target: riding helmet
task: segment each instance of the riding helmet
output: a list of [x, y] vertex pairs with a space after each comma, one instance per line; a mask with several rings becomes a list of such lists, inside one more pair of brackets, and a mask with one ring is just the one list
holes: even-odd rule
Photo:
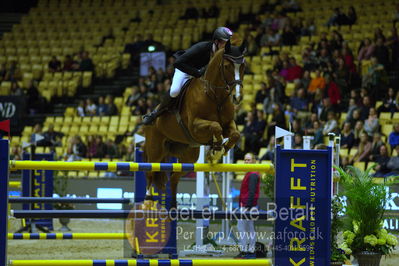
[[213, 40], [221, 40], [226, 41], [230, 40], [230, 39], [233, 34], [233, 32], [229, 29], [226, 27], [218, 27], [214, 32], [213, 36]]

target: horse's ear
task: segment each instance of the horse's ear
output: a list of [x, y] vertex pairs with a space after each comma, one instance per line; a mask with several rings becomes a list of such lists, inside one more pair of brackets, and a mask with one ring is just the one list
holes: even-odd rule
[[230, 40], [226, 42], [225, 49], [225, 53], [228, 54], [231, 52], [231, 45]]
[[247, 50], [247, 42], [248, 41], [244, 40], [243, 41], [239, 48], [241, 53], [241, 54], [245, 54]]

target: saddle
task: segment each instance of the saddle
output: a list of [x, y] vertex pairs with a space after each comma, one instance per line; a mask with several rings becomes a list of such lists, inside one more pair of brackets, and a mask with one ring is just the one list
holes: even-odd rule
[[202, 145], [193, 139], [187, 127], [182, 120], [181, 115], [181, 113], [183, 105], [184, 98], [190, 84], [193, 79], [194, 78], [191, 78], [185, 82], [182, 87], [181, 92], [175, 101], [169, 109], [168, 111], [174, 113], [176, 117], [176, 119], [179, 125], [183, 131], [190, 143], [190, 146], [195, 147]]

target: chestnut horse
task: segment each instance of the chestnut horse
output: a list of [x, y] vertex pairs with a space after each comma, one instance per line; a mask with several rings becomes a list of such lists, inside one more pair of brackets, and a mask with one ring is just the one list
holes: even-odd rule
[[[234, 121], [235, 113], [235, 104], [240, 102], [242, 98], [242, 79], [245, 67], [244, 60], [245, 44], [239, 47], [233, 46], [228, 42], [225, 48], [217, 51], [211, 59], [203, 78], [196, 78], [192, 79], [186, 91], [178, 114], [168, 112], [157, 118], [154, 124], [144, 127], [145, 136], [144, 155], [146, 162], [165, 162], [171, 157], [176, 157], [180, 163], [195, 163], [199, 157], [199, 145], [211, 145], [211, 149], [206, 158], [213, 163], [217, 162], [227, 151], [233, 147], [241, 136]], [[147, 172], [147, 196], [153, 183], [159, 189], [163, 190], [167, 181], [166, 174], [162, 172]], [[186, 173], [175, 172], [171, 174], [171, 186], [172, 201], [175, 205], [178, 181]], [[223, 138], [229, 138], [224, 144]]]

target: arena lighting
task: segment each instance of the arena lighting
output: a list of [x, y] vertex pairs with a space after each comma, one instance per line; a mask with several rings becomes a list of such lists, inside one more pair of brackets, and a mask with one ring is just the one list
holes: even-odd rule
[[[97, 188], [97, 197], [100, 198], [122, 198], [123, 190], [122, 188]], [[120, 203], [98, 203], [97, 205], [97, 209], [106, 209], [121, 210], [122, 208], [122, 204]]]
[[147, 49], [148, 51], [149, 52], [154, 52], [156, 49], [156, 47], [152, 45], [150, 45], [150, 47], [149, 45]]

